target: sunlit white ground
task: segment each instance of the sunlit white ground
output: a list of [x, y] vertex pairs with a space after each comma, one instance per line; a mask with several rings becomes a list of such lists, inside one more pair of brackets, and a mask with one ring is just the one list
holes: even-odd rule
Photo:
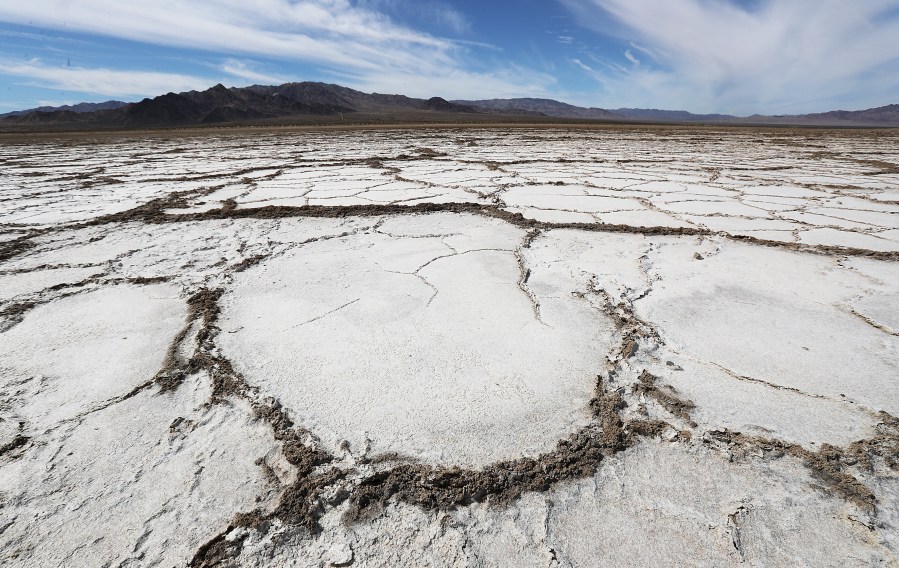
[[[667, 433], [603, 461], [597, 474], [526, 495], [506, 510], [479, 505], [437, 512], [395, 502], [376, 520], [347, 527], [339, 521], [346, 505], [326, 510], [317, 536], [275, 523], [269, 532], [237, 535], [247, 543], [230, 566], [388, 565], [652, 566], [663, 558], [684, 565], [821, 566], [836, 558], [851, 566], [896, 566], [899, 492], [895, 470], [856, 471], [878, 499], [870, 513], [839, 497], [796, 458], [759, 455], [741, 461], [708, 439], [722, 429], [799, 446], [812, 452], [876, 437], [885, 414], [899, 416], [899, 254], [899, 137], [892, 133], [681, 129], [299, 132], [19, 141], [0, 144], [0, 251], [12, 251], [0, 264], [0, 559], [7, 566], [183, 566], [239, 513], [274, 507], [293, 474], [269, 423], [254, 414], [253, 402], [277, 401], [309, 443], [331, 454], [353, 483], [375, 473], [374, 459], [473, 469], [546, 452], [593, 420], [590, 404], [598, 376], [629, 402], [624, 414], [669, 422]], [[201, 290], [221, 290], [210, 353], [228, 361], [246, 384], [246, 392], [214, 400], [210, 373], [194, 372], [174, 391], [160, 392], [152, 383], [179, 336], [189, 357], [199, 322], [186, 329], [189, 299]], [[695, 405], [688, 422], [633, 389], [644, 369]], [[373, 214], [365, 206], [470, 202], [492, 210]], [[622, 332], [616, 305], [633, 312], [646, 333], [629, 357], [621, 358]], [[268, 219], [266, 206], [347, 207], [345, 216], [312, 219], [298, 212]], [[103, 220], [176, 193], [163, 215], [151, 219]], [[184, 218], [184, 214], [222, 210], [224, 206], [246, 218]], [[496, 216], [503, 211], [544, 222], [537, 231]]]

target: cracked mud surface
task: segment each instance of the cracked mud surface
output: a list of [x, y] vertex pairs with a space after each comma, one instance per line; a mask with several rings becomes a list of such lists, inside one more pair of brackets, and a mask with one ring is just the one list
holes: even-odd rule
[[899, 543], [899, 180], [895, 132], [638, 129], [400, 130], [10, 141], [0, 148], [0, 557], [4, 566], [576, 566], [609, 565], [896, 566]]

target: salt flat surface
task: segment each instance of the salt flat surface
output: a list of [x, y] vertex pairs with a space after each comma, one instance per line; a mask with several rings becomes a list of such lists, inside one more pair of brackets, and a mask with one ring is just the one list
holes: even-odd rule
[[847, 514], [844, 503], [810, 487], [800, 464], [787, 460], [759, 466], [728, 462], [728, 455], [700, 447], [688, 449], [674, 444], [646, 444], [611, 461], [597, 475], [556, 488], [544, 495], [530, 493], [509, 509], [499, 511], [483, 506], [468, 506], [450, 514], [429, 513], [407, 505], [392, 506], [374, 522], [346, 527], [337, 515], [325, 517], [323, 532], [293, 547], [281, 547], [264, 535], [250, 535], [238, 560], [241, 566], [262, 567], [273, 560], [289, 565], [307, 567], [338, 564], [351, 558], [354, 566], [381, 566], [409, 563], [432, 566], [470, 565], [544, 567], [561, 558], [574, 565], [653, 566], [662, 558], [677, 565], [821, 566], [842, 557], [849, 566], [891, 565], [894, 556], [887, 547], [870, 543], [867, 528], [839, 521]]
[[0, 274], [0, 301], [9, 301], [17, 297], [38, 293], [51, 287], [71, 285], [79, 283], [89, 279], [93, 276], [100, 274], [100, 270], [90, 267], [85, 268], [67, 268], [49, 269], [33, 272]]
[[235, 509], [251, 509], [267, 491], [267, 480], [256, 462], [274, 443], [270, 433], [243, 408], [204, 409], [205, 391], [196, 392], [187, 385], [174, 397], [146, 392], [39, 435], [40, 442], [28, 449], [28, 457], [3, 464], [0, 488], [4, 496], [2, 559], [6, 566], [183, 565], [208, 539], [209, 530], [225, 530]]
[[[730, 132], [726, 137], [663, 136], [637, 131], [585, 131], [572, 135], [524, 130], [482, 131], [471, 137], [455, 137], [439, 130], [418, 130], [412, 137], [381, 132], [305, 133], [300, 137], [261, 133], [248, 137], [237, 134], [203, 138], [158, 138], [149, 148], [127, 139], [101, 144], [9, 144], [0, 150], [4, 176], [0, 183], [0, 224], [34, 226], [77, 221], [120, 212], [175, 191], [210, 190], [208, 195], [188, 200], [183, 209], [191, 211], [219, 208], [223, 200], [233, 199], [239, 207], [256, 208], [271, 205], [341, 205], [438, 203], [457, 202], [486, 203], [499, 201], [529, 217], [547, 219], [545, 211], [578, 211], [594, 215], [598, 222], [616, 223], [602, 214], [651, 210], [702, 225], [706, 218], [711, 229], [750, 236], [751, 228], [716, 226], [721, 218], [796, 221], [797, 240], [824, 245], [820, 238], [801, 239], [802, 233], [828, 227], [875, 235], [898, 226], [899, 204], [895, 191], [899, 176], [864, 161], [890, 162], [890, 136], [829, 135], [808, 140]], [[897, 250], [899, 239], [890, 233], [879, 250]], [[647, 212], [654, 226], [670, 224]]]
[[410, 238], [401, 219], [392, 221], [381, 233], [312, 243], [237, 275], [223, 304], [221, 349], [250, 383], [295, 410], [300, 423], [335, 448], [344, 439], [354, 448], [367, 448], [373, 453], [397, 453], [435, 463], [474, 466], [550, 450], [559, 439], [587, 424], [594, 380], [616, 335], [609, 320], [584, 301], [570, 295], [579, 284], [551, 271], [534, 271], [524, 287], [520, 287], [521, 271], [516, 257], [524, 233], [500, 222], [460, 216], [440, 223], [454, 232]]
[[21, 141], [0, 144], [0, 562], [5, 566], [655, 566], [662, 563], [703, 566], [899, 565], [899, 139], [894, 132], [678, 128], [423, 130], [266, 131]]
[[0, 350], [0, 383], [4, 390], [4, 402], [14, 410], [17, 419], [24, 422], [29, 430], [41, 431], [59, 422], [75, 418], [111, 399], [125, 395], [152, 377], [161, 365], [167, 347], [184, 322], [185, 308], [174, 287], [166, 284], [141, 287], [117, 286], [57, 300], [36, 308], [19, 324], [5, 332]]
[[[895, 414], [896, 408], [883, 406], [899, 401], [897, 374], [897, 338], [868, 324], [852, 312], [857, 291], [870, 293], [865, 302], [880, 307], [892, 298], [857, 272], [833, 265], [829, 258], [710, 240], [553, 231], [531, 245], [537, 256], [591, 280], [613, 298], [632, 304], [636, 313], [658, 335], [628, 366], [649, 368], [698, 405], [693, 418], [711, 428], [725, 428], [761, 434], [774, 427], [782, 438], [811, 447], [822, 443], [847, 444], [862, 436], [878, 420], [871, 414], [882, 409]], [[865, 381], [852, 380], [862, 368]]]
[[[724, 247], [700, 261], [694, 258], [696, 246], [666, 243], [650, 253], [651, 271], [658, 279], [651, 293], [634, 305], [641, 318], [658, 326], [663, 339], [676, 352], [706, 360], [729, 373], [834, 399], [844, 396], [875, 410], [898, 414], [899, 386], [894, 379], [899, 371], [895, 357], [899, 339], [874, 327], [844, 308], [858, 291], [867, 289], [865, 278], [833, 265], [831, 259], [745, 246]], [[851, 380], [861, 374], [865, 381]]]

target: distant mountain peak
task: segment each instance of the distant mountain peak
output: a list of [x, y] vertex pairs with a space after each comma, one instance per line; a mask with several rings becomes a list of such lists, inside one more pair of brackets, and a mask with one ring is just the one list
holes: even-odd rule
[[113, 101], [56, 107], [42, 107], [0, 115], [3, 126], [33, 128], [79, 127], [84, 128], [113, 128], [118, 127], [260, 122], [278, 120], [309, 121], [308, 117], [355, 113], [365, 116], [365, 120], [416, 121], [436, 120], [438, 115], [471, 114], [502, 116], [523, 116], [583, 120], [660, 122], [671, 123], [714, 123], [877, 126], [899, 126], [899, 103], [858, 111], [836, 111], [803, 115], [737, 117], [719, 114], [695, 114], [680, 110], [622, 108], [614, 110], [592, 107], [586, 108], [551, 99], [528, 97], [508, 99], [447, 100], [437, 95], [426, 100], [398, 94], [365, 93], [335, 84], [305, 81], [271, 86], [227, 87], [219, 83], [203, 91], [173, 92], [132, 103]]
[[479, 111], [473, 107], [449, 102], [441, 97], [432, 97], [425, 102], [425, 108], [436, 111], [449, 112], [475, 113]]
[[86, 113], [93, 112], [100, 110], [107, 110], [119, 108], [131, 104], [126, 102], [114, 100], [97, 103], [80, 103], [72, 105], [52, 106], [44, 106], [1, 114], [0, 118], [12, 116], [21, 116], [36, 112], [46, 113], [59, 112]]

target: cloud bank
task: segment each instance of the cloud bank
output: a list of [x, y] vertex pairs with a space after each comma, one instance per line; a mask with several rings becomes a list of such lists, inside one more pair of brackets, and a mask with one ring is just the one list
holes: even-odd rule
[[138, 71], [124, 71], [101, 68], [60, 67], [48, 65], [38, 59], [32, 59], [26, 62], [18, 62], [0, 58], [0, 73], [27, 78], [32, 85], [56, 89], [121, 97], [134, 96], [142, 96], [148, 93], [159, 94], [171, 91], [183, 91], [209, 88], [209, 79], [181, 74]]
[[[39, 2], [7, 2], [0, 4], [0, 20], [17, 24], [93, 34], [158, 45], [205, 51], [229, 58], [219, 70], [241, 80], [264, 79], [268, 76], [244, 65], [234, 64], [238, 57], [258, 57], [314, 64], [325, 73], [344, 79], [349, 86], [377, 85], [381, 88], [421, 96], [441, 95], [451, 97], [483, 91], [494, 97], [540, 92], [554, 79], [510, 66], [497, 70], [474, 71], [467, 43], [438, 37], [402, 25], [376, 9], [386, 1], [314, 0], [156, 0], [152, 2], [123, 2], [119, 0], [43, 0]], [[462, 15], [441, 3], [430, 3], [434, 17], [451, 30], [463, 30], [467, 24]], [[106, 71], [110, 83], [116, 76], [107, 70], [80, 70], [64, 74], [70, 80]], [[36, 79], [50, 80], [39, 66], [34, 64]], [[185, 78], [172, 77], [175, 84], [194, 84]], [[18, 74], [26, 75], [27, 65], [21, 65]], [[93, 91], [111, 95], [113, 90], [106, 86], [104, 91]], [[85, 80], [85, 86], [100, 84]]]
[[[69, 42], [83, 41], [76, 34], [112, 38], [104, 47], [126, 40], [180, 51], [192, 63], [181, 65], [171, 56], [160, 70], [145, 58], [116, 66], [99, 57], [97, 67], [56, 67], [27, 55], [22, 59], [0, 58], [0, 72], [26, 85], [112, 96], [145, 96], [204, 87], [220, 82], [233, 86], [319, 78], [363, 90], [450, 98], [553, 97], [589, 106], [680, 108], [697, 112], [756, 113], [777, 114], [865, 108], [897, 102], [899, 83], [899, 5], [896, 0], [616, 0], [556, 0], [552, 9], [573, 15], [582, 29], [548, 33], [549, 43], [538, 41], [515, 52], [465, 39], [473, 27], [472, 19], [445, 0], [157, 0], [148, 3], [113, 0], [42, 0], [38, 2], [0, 2], [0, 21], [25, 26], [27, 31], [4, 31], [8, 39], [41, 43], [44, 36], [30, 33], [33, 28], [56, 30]], [[124, 62], [127, 48], [110, 61]], [[486, 39], [503, 41], [500, 33]]]
[[583, 25], [631, 44], [621, 52], [622, 60], [605, 67], [619, 67], [617, 72], [604, 72], [598, 79], [604, 90], [603, 97], [622, 106], [650, 106], [662, 101], [696, 111], [719, 111], [743, 113], [830, 110], [835, 101], [857, 109], [895, 101], [899, 88], [899, 11], [896, 0], [867, 0], [858, 3], [841, 0], [757, 0], [739, 3], [727, 0], [562, 0], [577, 16]]

